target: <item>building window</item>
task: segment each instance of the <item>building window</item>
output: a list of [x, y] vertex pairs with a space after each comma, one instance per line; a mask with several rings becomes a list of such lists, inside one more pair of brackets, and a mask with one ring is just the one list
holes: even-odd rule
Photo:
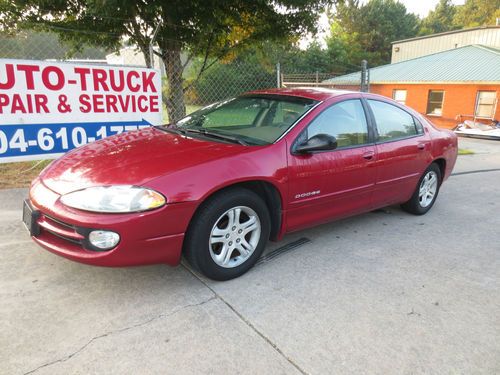
[[478, 91], [477, 95], [475, 112], [475, 116], [483, 118], [492, 119], [494, 115], [496, 104], [496, 91]]
[[397, 90], [393, 90], [393, 99], [401, 104], [405, 105], [407, 96], [407, 90], [395, 89]]
[[430, 90], [429, 92], [427, 106], [427, 112], [425, 112], [429, 115], [434, 115], [441, 116], [442, 114], [443, 105], [444, 99], [444, 91], [438, 91]]

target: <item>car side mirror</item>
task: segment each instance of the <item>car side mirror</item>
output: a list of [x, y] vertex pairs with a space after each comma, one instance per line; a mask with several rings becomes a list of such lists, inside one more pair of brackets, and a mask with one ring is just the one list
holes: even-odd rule
[[325, 134], [318, 134], [301, 143], [296, 146], [294, 152], [296, 153], [303, 154], [318, 151], [324, 151], [333, 150], [337, 148], [337, 142], [336, 137]]

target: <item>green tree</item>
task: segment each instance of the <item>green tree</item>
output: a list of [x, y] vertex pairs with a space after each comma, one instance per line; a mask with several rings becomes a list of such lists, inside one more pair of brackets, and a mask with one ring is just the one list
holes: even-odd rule
[[274, 70], [277, 62], [280, 62], [283, 72], [290, 73], [312, 73], [317, 71], [324, 72], [330, 72], [332, 65], [326, 49], [323, 48], [317, 40], [313, 40], [305, 50], [298, 47], [298, 40], [294, 39], [288, 40], [281, 40], [277, 42], [269, 41], [254, 46], [253, 51], [258, 57], [258, 61], [269, 70]]
[[106, 51], [97, 47], [87, 46], [79, 50], [73, 50], [71, 47], [60, 42], [57, 34], [48, 32], [38, 32], [29, 30], [19, 32], [16, 36], [0, 32], [0, 46], [2, 58], [35, 59], [41, 60], [52, 59], [81, 58], [104, 59], [110, 51]]
[[391, 42], [416, 36], [419, 28], [419, 18], [412, 13], [408, 13], [406, 7], [400, 2], [393, 0], [371, 0], [364, 4], [360, 4], [358, 0], [348, 0], [339, 3], [330, 15], [332, 26], [331, 34], [327, 43], [338, 51], [345, 48], [352, 49], [345, 58], [347, 64], [358, 65], [361, 58], [368, 60], [371, 66], [389, 63], [391, 54]]
[[170, 120], [174, 122], [185, 115], [184, 93], [185, 87], [183, 71], [188, 64], [181, 60], [181, 52], [188, 52], [188, 62], [197, 56], [202, 56], [204, 62], [200, 66], [200, 74], [205, 71], [211, 58], [222, 58], [244, 46], [267, 38], [278, 39], [315, 31], [317, 16], [321, 10], [334, 0], [265, 0], [257, 1], [235, 0], [113, 0], [102, 1], [86, 0], [75, 0], [70, 2], [62, 0], [0, 0], [0, 17], [2, 29], [15, 31], [23, 28], [38, 28], [47, 29], [58, 33], [61, 39], [77, 47], [86, 44], [117, 48], [124, 39], [136, 46], [144, 53], [145, 59], [149, 60], [149, 47], [152, 36], [156, 32], [157, 53], [166, 67], [168, 90], [165, 100]]
[[359, 36], [357, 32], [348, 33], [338, 22], [332, 22], [330, 29], [330, 34], [326, 39], [327, 51], [332, 67], [331, 71], [337, 74], [344, 74], [351, 71], [355, 68], [359, 70], [360, 64], [363, 59], [368, 57], [359, 41]]
[[473, 27], [489, 25], [495, 25], [496, 21], [496, 18], [500, 17], [500, 0], [466, 0], [462, 6], [459, 6], [453, 20], [454, 24], [459, 28], [466, 27]]
[[[186, 76], [186, 82], [194, 81], [192, 89], [188, 91], [187, 100], [193, 104], [205, 104], [234, 96], [241, 92], [272, 87], [276, 87], [276, 62], [280, 63], [283, 74], [298, 73], [331, 73], [333, 65], [327, 50], [321, 47], [317, 41], [313, 41], [306, 50], [298, 48], [296, 40], [270, 41], [269, 40], [255, 44], [240, 52], [235, 58], [216, 61], [197, 81], [196, 76], [203, 62], [203, 58], [198, 58], [190, 68]], [[219, 84], [224, 81], [224, 85]]]
[[454, 29], [459, 28], [454, 22], [454, 18], [457, 11], [457, 7], [449, 0], [440, 0], [434, 9], [430, 11], [426, 17], [422, 20], [419, 35], [425, 35], [449, 31]]
[[[216, 61], [212, 67], [205, 72], [194, 84], [188, 93], [187, 98], [192, 104], [204, 105], [235, 96], [243, 92], [267, 88], [275, 86], [276, 82], [276, 74], [274, 68], [270, 69], [261, 64], [253, 47], [230, 61]], [[200, 58], [191, 67], [195, 76], [204, 60]]]

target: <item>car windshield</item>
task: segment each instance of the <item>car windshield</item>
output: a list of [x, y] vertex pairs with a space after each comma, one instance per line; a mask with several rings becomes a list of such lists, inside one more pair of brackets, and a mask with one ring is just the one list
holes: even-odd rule
[[227, 100], [210, 105], [190, 114], [172, 126], [181, 131], [199, 133], [206, 136], [248, 145], [264, 145], [273, 143], [283, 134], [304, 114], [318, 102], [308, 99], [288, 96], [266, 95], [259, 96], [243, 96]]

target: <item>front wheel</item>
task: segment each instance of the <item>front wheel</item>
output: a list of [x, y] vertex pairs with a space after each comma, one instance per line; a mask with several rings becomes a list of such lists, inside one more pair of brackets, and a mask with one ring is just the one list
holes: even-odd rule
[[438, 194], [441, 182], [441, 172], [438, 166], [434, 163], [429, 166], [420, 179], [416, 189], [410, 200], [401, 205], [404, 210], [415, 215], [422, 215], [428, 212], [434, 204]]
[[238, 188], [223, 192], [215, 195], [202, 205], [190, 225], [185, 239], [184, 250], [185, 257], [193, 268], [210, 278], [216, 280], [228, 280], [240, 276], [249, 270], [262, 254], [270, 234], [270, 220], [267, 207], [261, 198], [250, 190]]

